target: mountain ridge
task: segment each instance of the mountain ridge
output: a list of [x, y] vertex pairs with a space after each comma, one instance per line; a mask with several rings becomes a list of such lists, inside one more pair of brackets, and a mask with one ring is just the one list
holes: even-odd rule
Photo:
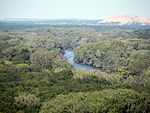
[[99, 23], [103, 24], [107, 23], [110, 24], [114, 24], [114, 23], [118, 25], [126, 25], [135, 24], [146, 25], [150, 25], [150, 18], [145, 18], [133, 15], [117, 15], [119, 16], [114, 16], [108, 17], [104, 19], [103, 20], [98, 22]]

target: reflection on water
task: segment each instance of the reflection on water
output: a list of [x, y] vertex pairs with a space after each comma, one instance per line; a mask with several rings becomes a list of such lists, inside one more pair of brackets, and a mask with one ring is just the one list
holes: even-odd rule
[[97, 68], [95, 68], [90, 66], [79, 64], [77, 64], [77, 63], [73, 61], [74, 56], [74, 52], [71, 50], [66, 50], [65, 53], [64, 57], [65, 56], [67, 60], [67, 61], [73, 65], [74, 65], [75, 68], [81, 68], [87, 70], [92, 70]]

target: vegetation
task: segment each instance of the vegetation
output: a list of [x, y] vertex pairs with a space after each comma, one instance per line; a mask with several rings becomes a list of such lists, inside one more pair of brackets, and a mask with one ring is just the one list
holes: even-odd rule
[[[147, 102], [150, 100], [150, 98], [148, 94], [146, 98], [144, 97], [147, 95], [140, 94], [137, 92], [132, 90], [126, 89], [119, 89], [115, 90], [105, 90], [96, 92], [80, 93], [72, 93], [65, 95], [60, 95], [58, 96], [54, 99], [47, 102], [43, 104], [42, 111], [41, 109], [40, 113], [65, 113], [63, 112], [72, 113], [77, 113], [75, 112], [84, 113], [88, 112], [92, 113], [96, 113], [103, 112], [103, 113], [110, 112], [116, 113], [131, 112], [131, 113], [134, 112], [136, 113], [146, 111], [144, 112], [149, 112], [149, 106]], [[143, 106], [140, 105], [143, 104]]]
[[[132, 39], [127, 39], [129, 40], [125, 40], [105, 41], [90, 43], [85, 43], [75, 48], [75, 60], [76, 62], [97, 67], [104, 71], [109, 72], [117, 72], [118, 69], [124, 67], [128, 68], [133, 66], [129, 66], [130, 64], [133, 56], [134, 59], [135, 57], [131, 54], [137, 54], [133, 52], [138, 51], [137, 55], [141, 54], [145, 51], [140, 51], [141, 50], [147, 50], [146, 55], [147, 53], [147, 57], [148, 57], [149, 52], [150, 48], [150, 40]], [[136, 60], [145, 60], [146, 65], [148, 65], [149, 59], [150, 58], [143, 58], [139, 59]], [[145, 57], [146, 57], [145, 55], [142, 56]], [[137, 67], [141, 68], [138, 66], [137, 66]], [[144, 66], [143, 69], [145, 68]], [[131, 55], [131, 59], [130, 57]], [[139, 55], [138, 57], [140, 57]], [[128, 64], [129, 62], [129, 65]], [[134, 69], [134, 66], [133, 67]]]
[[[149, 102], [150, 98], [150, 51], [149, 28], [140, 27], [128, 26], [121, 27], [117, 26], [70, 26], [72, 25], [64, 26], [57, 26], [39, 25], [19, 23], [0, 23], [0, 98], [0, 113], [78, 113], [97, 113], [102, 112], [120, 113], [124, 112], [131, 113], [148, 113], [150, 110]], [[72, 49], [75, 54], [74, 62], [80, 63], [96, 67], [100, 70], [88, 70], [73, 68], [75, 67], [67, 62], [64, 56], [64, 51], [67, 49]]]

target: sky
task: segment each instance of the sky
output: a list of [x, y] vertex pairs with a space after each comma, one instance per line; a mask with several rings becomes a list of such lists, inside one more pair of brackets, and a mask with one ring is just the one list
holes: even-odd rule
[[143, 17], [147, 17], [150, 18], [150, 0], [0, 0], [0, 17], [1, 19], [8, 18], [73, 18], [92, 19], [102, 19], [110, 16], [121, 15], [125, 15], [123, 14], [130, 15], [135, 15]]

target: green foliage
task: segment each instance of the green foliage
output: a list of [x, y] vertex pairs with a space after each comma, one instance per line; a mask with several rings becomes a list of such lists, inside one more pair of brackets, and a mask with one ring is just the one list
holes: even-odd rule
[[122, 77], [120, 75], [114, 74], [107, 74], [107, 73], [96, 70], [91, 70], [89, 71], [81, 69], [77, 69], [74, 71], [74, 75], [73, 78], [75, 79], [79, 79], [84, 80], [91, 77], [96, 77], [98, 79], [102, 81], [104, 81], [105, 84], [108, 84], [106, 83], [111, 84], [117, 84], [121, 82]]
[[68, 64], [65, 60], [62, 54], [57, 50], [50, 50], [50, 51], [42, 49], [38, 49], [33, 53], [32, 52], [31, 56], [30, 60], [33, 66], [38, 67], [41, 69], [48, 69], [52, 70], [50, 69], [63, 68], [69, 68], [72, 66]]
[[8, 48], [4, 50], [3, 50], [2, 54], [4, 54], [6, 60], [10, 61], [16, 64], [23, 63], [29, 63], [29, 59], [31, 52], [28, 48], [13, 47], [9, 48]]
[[16, 107], [14, 103], [14, 98], [16, 95], [15, 90], [11, 90], [7, 88], [7, 92], [4, 92], [4, 90], [1, 90], [0, 97], [0, 112], [5, 113], [13, 113], [17, 112]]
[[[72, 25], [68, 26], [31, 25], [12, 23], [0, 23], [0, 112], [5, 113], [25, 113], [52, 112], [58, 113], [61, 112], [93, 113], [100, 112], [133, 112], [150, 112], [149, 106], [150, 82], [149, 52], [150, 48], [149, 31], [149, 27], [115, 26], [76, 26]], [[81, 69], [76, 69], [66, 61], [63, 54], [65, 49], [73, 49], [75, 53], [75, 62], [97, 67], [105, 72], [94, 70], [89, 71]]]
[[128, 67], [120, 67], [120, 69], [119, 67], [117, 71], [121, 76], [122, 74], [123, 78], [127, 78], [130, 73], [130, 71], [126, 68]]
[[35, 105], [39, 103], [39, 99], [36, 97], [34, 96], [36, 95], [27, 94], [23, 94], [21, 95], [17, 96], [19, 97], [14, 97], [16, 104], [23, 104], [27, 106], [30, 106]]
[[75, 53], [75, 57], [74, 60], [78, 63], [84, 64], [92, 66], [97, 67], [102, 70], [109, 73], [112, 72], [117, 72], [119, 68], [127, 67], [128, 63], [128, 59], [134, 51], [141, 50], [149, 50], [150, 41], [148, 40], [143, 40], [136, 39], [132, 40], [126, 40], [104, 41], [99, 42], [89, 43], [82, 44], [74, 49]]
[[31, 53], [31, 58], [30, 59], [33, 66], [39, 67], [45, 69], [49, 69], [53, 66], [51, 66], [52, 64], [51, 63], [53, 58], [54, 60], [54, 58], [51, 54], [51, 52], [44, 50], [40, 50], [38, 51], [37, 51], [32, 54]]
[[150, 39], [150, 29], [146, 29], [142, 30], [136, 30], [132, 33], [135, 34], [132, 36], [138, 38], [136, 37], [140, 38], [145, 39]]
[[[142, 112], [149, 112], [150, 108], [149, 107], [149, 102], [150, 98], [149, 95], [146, 94], [146, 95], [141, 94], [135, 91], [127, 89], [119, 89], [115, 90], [104, 90], [100, 92], [84, 93], [71, 93], [67, 95], [60, 95], [56, 97], [56, 98], [44, 103], [41, 109], [40, 113], [65, 113], [63, 112], [70, 113], [97, 113], [101, 112], [118, 113], [129, 112], [127, 113], [137, 112], [135, 113]], [[141, 106], [141, 104], [144, 104], [144, 106]], [[146, 99], [145, 97], [147, 95]]]
[[144, 70], [148, 68], [149, 66], [150, 68], [150, 50], [140, 50], [135, 52], [131, 55], [131, 56], [129, 60], [129, 64], [128, 68], [131, 73], [134, 74], [141, 74], [143, 71]]

